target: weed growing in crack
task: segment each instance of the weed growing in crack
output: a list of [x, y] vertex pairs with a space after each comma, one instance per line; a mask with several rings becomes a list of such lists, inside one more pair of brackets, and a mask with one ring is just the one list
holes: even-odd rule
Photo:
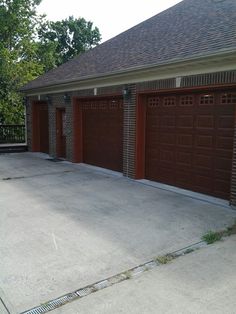
[[127, 279], [131, 279], [132, 277], [131, 272], [130, 271], [126, 271], [125, 273], [124, 271], [124, 275], [125, 275]]
[[172, 254], [168, 254], [163, 256], [158, 256], [156, 259], [157, 262], [161, 264], [166, 264], [170, 262], [174, 259], [175, 259], [175, 256], [171, 255]]
[[208, 244], [212, 244], [217, 241], [220, 241], [223, 235], [223, 231], [217, 232], [210, 231], [208, 232], [204, 235], [202, 236], [202, 240], [206, 242]]
[[206, 242], [208, 244], [212, 244], [217, 241], [220, 241], [223, 236], [225, 237], [230, 236], [236, 234], [236, 219], [234, 223], [234, 224], [229, 227], [228, 226], [225, 230], [219, 231], [213, 232], [215, 231], [210, 231], [204, 235], [202, 236], [202, 240]]

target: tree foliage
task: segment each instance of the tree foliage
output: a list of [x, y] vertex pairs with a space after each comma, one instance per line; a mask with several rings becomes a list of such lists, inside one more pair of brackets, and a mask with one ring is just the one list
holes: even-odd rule
[[62, 21], [54, 22], [47, 21], [45, 16], [38, 16], [36, 10], [42, 0], [0, 0], [0, 123], [23, 123], [24, 111], [22, 100], [22, 96], [19, 92], [19, 88], [23, 85], [46, 71], [63, 63], [78, 54], [97, 45], [100, 40], [100, 34], [98, 29], [93, 27], [93, 23], [87, 21], [82, 18], [76, 19], [72, 17]]
[[[45, 23], [42, 23], [38, 33], [39, 36], [41, 49], [45, 51], [53, 51], [54, 60], [56, 67], [64, 63], [80, 53], [92, 48], [98, 44], [101, 40], [101, 36], [99, 31], [97, 27], [93, 28], [93, 23], [85, 20], [84, 18], [79, 18], [77, 19], [71, 16], [69, 18], [61, 21], [53, 22], [46, 21]], [[43, 56], [43, 53], [40, 55]]]
[[43, 67], [37, 61], [37, 54], [36, 47], [34, 44], [35, 32], [37, 20], [36, 7], [40, 2], [40, 0], [0, 0], [0, 86], [0, 123], [17, 123], [22, 122], [23, 116], [22, 97], [17, 90], [25, 83], [42, 73]]

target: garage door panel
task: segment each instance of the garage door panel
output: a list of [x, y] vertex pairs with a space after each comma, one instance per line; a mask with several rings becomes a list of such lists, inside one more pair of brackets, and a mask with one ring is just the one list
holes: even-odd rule
[[188, 152], [176, 152], [176, 162], [179, 168], [180, 165], [186, 167], [191, 167], [192, 165], [192, 153]]
[[214, 139], [213, 135], [212, 135], [200, 134], [202, 135], [197, 135], [195, 136], [196, 140], [195, 142], [196, 148], [210, 148], [212, 147], [214, 143]]
[[185, 147], [187, 147], [188, 148], [193, 146], [194, 142], [194, 138], [192, 134], [177, 134], [177, 142], [178, 146]]
[[159, 135], [160, 141], [161, 144], [174, 145], [176, 145], [176, 134], [174, 133], [164, 133], [166, 134], [161, 134]]
[[215, 151], [215, 156], [225, 158], [229, 160], [232, 165], [232, 151], [229, 150], [217, 149]]
[[105, 168], [117, 171], [122, 171], [123, 166], [123, 107], [122, 100], [115, 99], [113, 100], [108, 100], [86, 101], [82, 104], [83, 138], [83, 161], [86, 163]]
[[40, 138], [39, 136], [40, 147], [40, 151], [43, 152], [48, 153], [49, 151], [49, 136], [48, 117], [48, 106], [46, 105], [40, 105], [39, 108], [39, 130]]
[[211, 170], [212, 170], [213, 160], [213, 156], [206, 155], [200, 154], [195, 154], [194, 161], [194, 168], [198, 171], [200, 170], [198, 169]]
[[221, 157], [216, 157], [215, 160], [215, 168], [218, 170], [227, 171], [225, 172], [230, 172], [232, 167], [232, 161], [230, 159]]
[[166, 163], [170, 163], [172, 164], [175, 160], [175, 152], [171, 151], [173, 150], [169, 150], [161, 148], [160, 149], [160, 162], [164, 163], [168, 164]]
[[160, 125], [160, 117], [154, 112], [152, 116], [150, 118], [149, 124], [149, 128], [151, 131], [154, 127], [154, 129], [159, 127]]
[[175, 176], [179, 178], [178, 182], [179, 182], [178, 186], [185, 189], [186, 188], [187, 188], [192, 185], [193, 180], [193, 176], [192, 172], [177, 171]]
[[197, 189], [198, 187], [198, 191], [202, 190], [203, 192], [207, 193], [207, 194], [211, 192], [213, 181], [211, 177], [205, 175], [195, 174], [195, 185]]
[[172, 169], [171, 169], [167, 167], [165, 168], [166, 167], [161, 167], [161, 169], [160, 167], [156, 173], [155, 172], [153, 178], [154, 180], [157, 175], [158, 175], [159, 179], [160, 177], [160, 182], [168, 184], [173, 185], [175, 181], [173, 176], [173, 172]]
[[230, 189], [230, 184], [228, 180], [220, 180], [216, 179], [215, 181], [215, 185], [214, 188], [219, 196], [224, 197], [224, 196]]
[[175, 116], [173, 116], [163, 115], [160, 120], [161, 120], [160, 123], [161, 127], [166, 129], [171, 128], [175, 128], [176, 126], [176, 121]]
[[233, 143], [233, 138], [228, 136], [218, 136], [216, 142], [216, 146], [218, 149], [229, 150], [231, 154], [232, 151]]
[[217, 121], [217, 126], [219, 130], [228, 130], [232, 131], [234, 127], [234, 118], [233, 116], [223, 115], [225, 116], [220, 116], [218, 120]]
[[187, 129], [185, 128], [192, 129], [194, 126], [194, 119], [192, 115], [179, 115], [177, 118], [177, 126], [178, 128], [182, 128]]
[[202, 129], [212, 129], [210, 130], [214, 129], [214, 117], [210, 115], [200, 115], [202, 116], [198, 116], [197, 119], [196, 127]]
[[[210, 93], [200, 94], [195, 93], [191, 94], [170, 96], [165, 96], [158, 95], [158, 97], [152, 96], [151, 102], [147, 98], [146, 123], [146, 133], [145, 174], [146, 178], [208, 194], [224, 198], [229, 198], [230, 188], [230, 177], [232, 165], [233, 138], [234, 132], [234, 115], [236, 100], [236, 92], [233, 96], [220, 92], [208, 92]], [[148, 103], [157, 104], [152, 106]]]
[[215, 178], [218, 179], [223, 180], [227, 182], [230, 182], [231, 175], [231, 171], [227, 171], [223, 170], [223, 171], [219, 169], [216, 169], [215, 172]]

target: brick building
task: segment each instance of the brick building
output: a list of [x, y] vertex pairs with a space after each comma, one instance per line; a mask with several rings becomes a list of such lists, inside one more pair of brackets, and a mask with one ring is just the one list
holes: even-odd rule
[[60, 157], [78, 163], [82, 162], [122, 172], [126, 176], [137, 179], [143, 178], [211, 195], [229, 200], [232, 204], [236, 204], [236, 148], [235, 125], [236, 85], [236, 0], [184, 0], [173, 7], [143, 22], [27, 84], [21, 89], [27, 97], [27, 125], [29, 150], [49, 153], [52, 157]]

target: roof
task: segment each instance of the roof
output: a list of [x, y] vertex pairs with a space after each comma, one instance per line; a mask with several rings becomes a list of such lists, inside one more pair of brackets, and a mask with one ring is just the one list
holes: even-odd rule
[[236, 0], [184, 0], [178, 4], [162, 12], [88, 51], [78, 56], [55, 69], [50, 71], [25, 85], [21, 90], [24, 91], [71, 82], [78, 81], [91, 77], [95, 78], [101, 76], [110, 75], [119, 71], [128, 71], [135, 68], [168, 63], [172, 60], [184, 60], [201, 54], [206, 55], [213, 54], [223, 49], [236, 49]]

